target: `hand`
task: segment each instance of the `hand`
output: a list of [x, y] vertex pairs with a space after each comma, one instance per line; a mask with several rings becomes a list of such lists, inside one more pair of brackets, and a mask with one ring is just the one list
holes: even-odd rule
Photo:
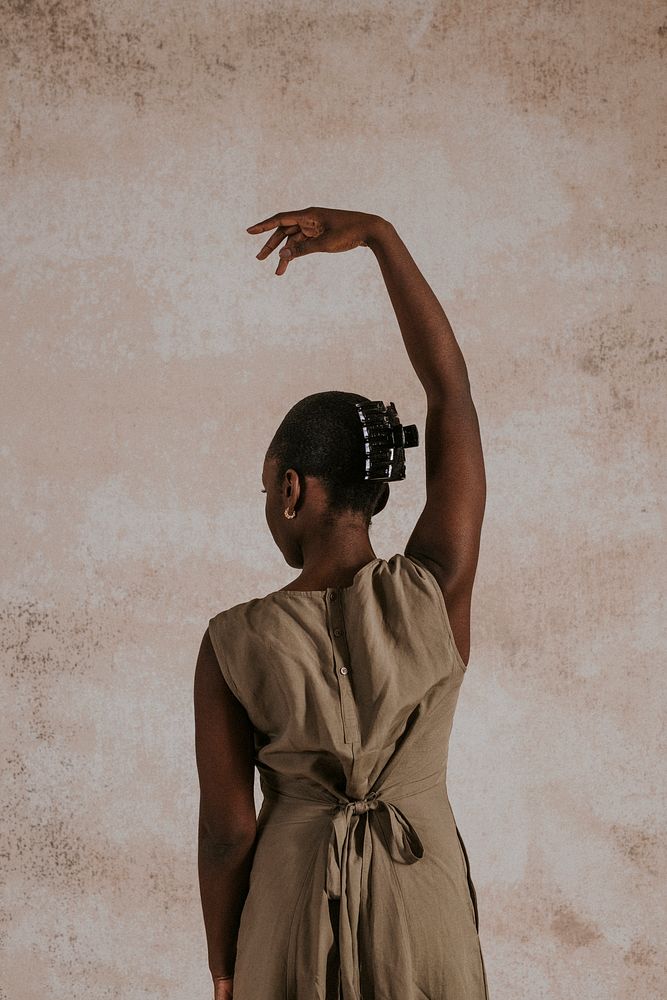
[[365, 213], [316, 207], [301, 210], [276, 214], [248, 228], [247, 233], [256, 234], [275, 228], [274, 232], [256, 256], [263, 260], [287, 237], [287, 241], [279, 252], [280, 259], [275, 275], [283, 275], [289, 263], [294, 257], [317, 251], [336, 253], [368, 245], [366, 241], [374, 234], [383, 221], [379, 216]]
[[229, 978], [223, 979], [214, 979], [214, 996], [213, 1000], [233, 1000], [233, 977]]

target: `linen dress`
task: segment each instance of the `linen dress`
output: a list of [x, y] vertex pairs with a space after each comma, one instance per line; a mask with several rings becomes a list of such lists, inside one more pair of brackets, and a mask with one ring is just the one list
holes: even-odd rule
[[388, 559], [376, 558], [359, 569], [350, 586], [311, 591], [278, 591], [232, 606], [209, 621], [210, 636], [224, 679], [246, 710], [255, 730], [255, 761], [263, 794], [248, 893], [241, 915], [234, 972], [234, 1000], [488, 1000], [488, 986], [479, 938], [478, 906], [467, 853], [454, 817], [446, 789], [448, 746], [459, 691], [466, 669], [455, 645], [442, 593], [432, 572], [416, 558], [398, 552]]

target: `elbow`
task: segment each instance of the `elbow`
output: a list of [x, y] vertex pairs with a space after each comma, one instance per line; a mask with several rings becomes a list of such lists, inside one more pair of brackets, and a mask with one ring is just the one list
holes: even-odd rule
[[253, 848], [256, 836], [256, 832], [245, 831], [229, 833], [224, 835], [200, 834], [198, 840], [198, 852], [201, 859], [214, 862], [237, 861], [244, 859]]
[[425, 388], [428, 406], [433, 409], [449, 407], [453, 404], [474, 407], [471, 385], [465, 365], [457, 377], [437, 381]]
[[198, 846], [200, 854], [208, 858], [220, 860], [232, 856], [244, 855], [255, 842], [257, 829], [256, 818], [252, 816], [228, 825], [223, 829], [215, 828], [200, 822], [198, 832]]

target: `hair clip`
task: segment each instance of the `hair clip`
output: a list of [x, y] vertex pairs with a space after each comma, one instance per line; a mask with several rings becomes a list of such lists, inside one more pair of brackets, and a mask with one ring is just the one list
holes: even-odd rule
[[383, 400], [355, 403], [363, 431], [365, 455], [365, 469], [364, 480], [378, 480], [393, 481], [405, 479], [405, 448], [418, 446], [419, 440], [417, 424], [401, 425], [395, 405], [392, 401], [386, 406]]

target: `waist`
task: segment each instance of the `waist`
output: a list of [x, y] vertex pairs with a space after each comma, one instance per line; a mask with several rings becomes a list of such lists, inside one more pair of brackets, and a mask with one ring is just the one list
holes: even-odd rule
[[281, 808], [288, 809], [292, 817], [297, 810], [301, 814], [323, 817], [345, 809], [353, 814], [362, 814], [376, 808], [382, 802], [400, 803], [405, 800], [446, 791], [446, 768], [442, 767], [435, 771], [414, 779], [390, 778], [386, 781], [379, 779], [366, 789], [357, 787], [344, 790], [336, 790], [309, 779], [272, 772], [260, 771], [260, 779], [263, 795], [272, 807], [271, 812]]
[[[340, 956], [340, 994], [344, 1000], [359, 1000], [361, 993], [361, 967], [373, 969], [376, 959], [368, 944], [374, 933], [383, 941], [408, 941], [408, 924], [399, 893], [393, 895], [396, 879], [388, 878], [388, 865], [412, 865], [424, 858], [425, 850], [420, 835], [421, 817], [432, 811], [430, 802], [419, 799], [435, 796], [446, 799], [444, 768], [408, 781], [394, 774], [380, 777], [368, 788], [347, 788], [343, 793], [310, 780], [261, 771], [265, 803], [262, 808], [269, 828], [276, 822], [279, 830], [294, 832], [294, 824], [306, 824], [313, 847], [297, 904], [298, 913], [291, 925], [287, 978], [290, 997], [302, 1000], [295, 956], [297, 936], [305, 954], [314, 954], [323, 940], [335, 940]], [[398, 948], [390, 974], [406, 996], [413, 980], [407, 950]], [[339, 903], [331, 910], [331, 900]]]

